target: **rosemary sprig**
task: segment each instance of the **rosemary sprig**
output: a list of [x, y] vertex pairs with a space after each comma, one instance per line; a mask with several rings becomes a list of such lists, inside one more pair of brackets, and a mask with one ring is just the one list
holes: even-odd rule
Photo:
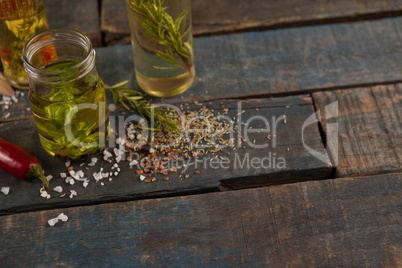
[[181, 24], [185, 16], [190, 12], [190, 7], [186, 10], [175, 20], [165, 11], [166, 7], [163, 7], [164, 0], [129, 0], [132, 9], [141, 19], [139, 22], [148, 34], [155, 38], [158, 44], [166, 47], [165, 51], [156, 51], [156, 55], [170, 63], [178, 68], [185, 68], [179, 64], [175, 56], [175, 51], [180, 57], [191, 76], [194, 76], [194, 72], [191, 68], [190, 58], [193, 57], [192, 52], [192, 43], [184, 40], [190, 29], [190, 26], [184, 34], [181, 34], [180, 29]]
[[[170, 112], [169, 110], [160, 108], [156, 105], [151, 105], [147, 100], [141, 100], [147, 95], [140, 92], [126, 89], [127, 85], [129, 81], [127, 80], [116, 84], [112, 86], [105, 86], [105, 88], [111, 91], [114, 103], [120, 103], [128, 110], [134, 110], [138, 112], [143, 118], [149, 122], [153, 120], [155, 126], [160, 126], [153, 129], [151, 127], [146, 129], [159, 131], [161, 127], [169, 127], [173, 130], [177, 132], [179, 128], [177, 122], [170, 119], [166, 114]], [[137, 126], [144, 129], [145, 128], [140, 125]]]

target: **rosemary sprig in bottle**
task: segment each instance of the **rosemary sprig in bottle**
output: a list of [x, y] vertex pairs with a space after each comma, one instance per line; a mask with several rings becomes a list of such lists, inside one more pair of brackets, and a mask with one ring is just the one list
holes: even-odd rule
[[[140, 92], [126, 89], [127, 85], [129, 81], [127, 80], [116, 84], [112, 86], [105, 86], [105, 88], [111, 91], [114, 103], [120, 103], [128, 110], [134, 110], [138, 112], [143, 118], [149, 122], [153, 120], [156, 127], [155, 129], [147, 128], [150, 130], [154, 130], [159, 131], [161, 126], [162, 128], [169, 127], [176, 132], [179, 130], [178, 126], [178, 122], [170, 119], [172, 117], [167, 115], [170, 111], [166, 109], [161, 109], [156, 105], [152, 105], [147, 101], [142, 99], [147, 95]], [[137, 128], [145, 128], [140, 125], [138, 125]]]
[[131, 8], [140, 18], [139, 22], [145, 31], [154, 38], [157, 43], [166, 49], [163, 51], [159, 50], [155, 52], [157, 56], [165, 60], [178, 68], [184, 68], [178, 62], [175, 56], [175, 52], [179, 55], [185, 66], [185, 67], [192, 77], [194, 77], [194, 72], [191, 67], [190, 57], [193, 57], [192, 52], [192, 43], [184, 41], [187, 34], [191, 27], [183, 34], [181, 34], [180, 29], [181, 24], [185, 16], [190, 12], [190, 7], [186, 10], [175, 20], [165, 11], [166, 7], [163, 6], [165, 0], [128, 0]]

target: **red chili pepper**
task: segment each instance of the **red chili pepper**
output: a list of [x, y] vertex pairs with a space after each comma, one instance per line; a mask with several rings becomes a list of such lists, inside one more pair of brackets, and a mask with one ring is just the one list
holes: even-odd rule
[[35, 157], [18, 146], [0, 138], [0, 168], [9, 173], [21, 179], [26, 180], [35, 179], [39, 179], [43, 182], [43, 186], [46, 190], [50, 184], [44, 174], [40, 161]]

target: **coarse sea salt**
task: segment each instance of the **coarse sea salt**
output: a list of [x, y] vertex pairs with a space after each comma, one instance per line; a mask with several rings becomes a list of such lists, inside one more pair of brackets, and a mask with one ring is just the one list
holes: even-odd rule
[[57, 186], [52, 190], [57, 192], [60, 193], [64, 190], [63, 189], [61, 186]]
[[42, 187], [40, 190], [40, 193], [41, 197], [49, 199], [51, 197], [49, 193], [45, 190], [44, 191]]
[[129, 166], [137, 165], [138, 163], [138, 161], [136, 160], [132, 160], [129, 164]]
[[87, 165], [89, 166], [93, 166], [97, 163], [98, 159], [94, 157], [92, 159], [91, 157], [91, 162]]
[[66, 161], [65, 164], [66, 167], [68, 167], [72, 164], [71, 163], [70, 161]]
[[48, 175], [47, 177], [46, 175], [46, 179], [49, 181], [53, 179], [53, 176], [52, 175]]
[[51, 226], [54, 226], [57, 222], [61, 221], [66, 222], [68, 220], [68, 216], [63, 213], [60, 214], [55, 218], [48, 220], [48, 224]]
[[2, 187], [0, 191], [5, 195], [8, 195], [10, 190], [10, 187]]
[[146, 176], [144, 175], [140, 175], [140, 179], [141, 181], [145, 180]]
[[69, 198], [74, 198], [72, 197], [77, 196], [77, 192], [74, 190], [70, 190], [71, 194], [70, 194]]

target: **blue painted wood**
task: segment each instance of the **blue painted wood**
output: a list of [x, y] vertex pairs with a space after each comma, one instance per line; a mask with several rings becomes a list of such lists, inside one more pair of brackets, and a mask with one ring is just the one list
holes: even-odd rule
[[[191, 0], [193, 29], [193, 32], [195, 36], [204, 35], [209, 35], [219, 33], [230, 33], [235, 31], [255, 29], [273, 29], [307, 25], [339, 22], [352, 21], [365, 19], [382, 18], [390, 16], [395, 16], [402, 13], [402, 1], [398, 0], [361, 0], [357, 1], [339, 0], [335, 2], [321, 1], [297, 1], [293, 0], [271, 1], [266, 1], [254, 0], [233, 2], [233, 0], [222, 0], [218, 1], [210, 0]], [[104, 35], [104, 40], [107, 45], [125, 44], [130, 43], [130, 32], [128, 20], [126, 13], [126, 7], [125, 0], [102, 0], [101, 21], [101, 28]], [[110, 14], [120, 14], [117, 16]]]
[[357, 175], [392, 172], [402, 171], [402, 84], [396, 84], [392, 85], [384, 85], [362, 88], [358, 88], [351, 90], [339, 90], [327, 92], [318, 92], [313, 94], [314, 101], [317, 110], [324, 111], [326, 106], [334, 102], [338, 102], [339, 109], [337, 118], [327, 118], [322, 112], [321, 124], [328, 137], [328, 133], [327, 124], [337, 123], [339, 134], [338, 143], [333, 144], [329, 143], [329, 154], [338, 156], [339, 162], [336, 169], [336, 176], [340, 177]]
[[[370, 265], [376, 267], [399, 267], [402, 225], [399, 209], [402, 205], [402, 173], [358, 178], [346, 178], [322, 181], [316, 181], [246, 190], [181, 197], [106, 204], [18, 214], [0, 217], [0, 264], [5, 267], [92, 266], [117, 266], [121, 267], [136, 266], [186, 266], [208, 267], [212, 266], [279, 267], [295, 266], [300, 267], [358, 267]], [[70, 219], [51, 227], [46, 222], [64, 212]]]
[[[180, 96], [165, 100], [174, 102], [223, 98], [242, 98], [254, 96], [281, 95], [302, 93], [326, 89], [402, 81], [402, 52], [400, 48], [402, 41], [402, 17], [388, 19], [297, 28], [206, 37], [195, 38], [194, 43], [196, 74], [196, 81], [189, 90]], [[127, 46], [99, 48], [97, 52], [97, 65], [101, 75], [107, 84], [111, 84], [128, 79], [132, 80], [131, 88], [139, 90], [135, 82], [131, 46]]]

